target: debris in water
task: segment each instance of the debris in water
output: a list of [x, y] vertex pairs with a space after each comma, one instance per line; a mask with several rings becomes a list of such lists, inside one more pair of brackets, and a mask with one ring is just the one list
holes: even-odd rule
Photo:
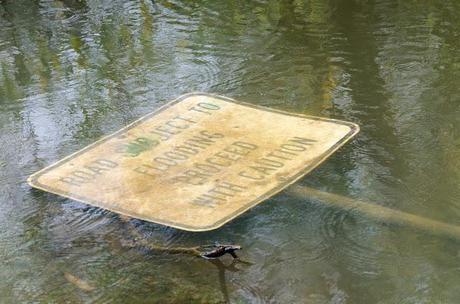
[[216, 244], [214, 249], [203, 253], [200, 255], [204, 258], [209, 259], [213, 259], [218, 258], [226, 254], [230, 254], [234, 259], [237, 259], [238, 257], [235, 252], [237, 250], [241, 250], [242, 248], [241, 246], [237, 245], [224, 245]]
[[155, 251], [168, 253], [173, 254], [188, 254], [207, 259], [215, 259], [224, 256], [225, 254], [229, 254], [235, 259], [239, 259], [235, 252], [238, 250], [242, 250], [242, 247], [238, 245], [231, 245], [229, 244], [223, 245], [216, 242], [214, 245], [210, 245], [189, 247], [169, 247], [156, 245], [151, 243], [143, 237], [133, 224], [128, 222], [128, 226], [127, 227], [134, 240], [121, 240], [120, 242], [122, 246], [127, 247], [132, 247], [141, 246], [149, 249]]
[[80, 289], [86, 291], [92, 291], [96, 289], [95, 287], [91, 285], [87, 282], [67, 272], [65, 272], [64, 275], [67, 281], [78, 287]]

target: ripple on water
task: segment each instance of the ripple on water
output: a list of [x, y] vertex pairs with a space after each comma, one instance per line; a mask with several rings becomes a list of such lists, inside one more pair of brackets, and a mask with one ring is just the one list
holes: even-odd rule
[[320, 216], [320, 220], [321, 224], [317, 232], [331, 252], [331, 258], [335, 259], [340, 258], [352, 272], [359, 274], [377, 275], [381, 269], [382, 265], [378, 257], [383, 253], [383, 249], [372, 245], [374, 236], [378, 238], [378, 230], [374, 232], [375, 226], [367, 222], [344, 211], [331, 208], [327, 208]]
[[[358, 214], [352, 212], [313, 204], [307, 207], [304, 203], [299, 204], [293, 203], [289, 206], [294, 209], [290, 217], [277, 218], [276, 222], [290, 222], [283, 226], [283, 230], [289, 230], [291, 235], [296, 237], [271, 235], [269, 248], [264, 251], [260, 238], [257, 248], [262, 250], [261, 255], [269, 252], [262, 267], [266, 269], [282, 269], [291, 265], [315, 264], [320, 263], [339, 263], [352, 272], [362, 276], [375, 276], [381, 273], [385, 267], [390, 266], [395, 253], [394, 242], [395, 235], [383, 225], [370, 221]], [[270, 231], [277, 231], [274, 227], [270, 227]], [[278, 216], [280, 210], [277, 210]]]
[[417, 261], [422, 262], [425, 258], [423, 252], [411, 250], [405, 242], [399, 239], [407, 231], [403, 230], [399, 227], [393, 227], [367, 219], [358, 213], [328, 208], [321, 213], [320, 219], [321, 223], [317, 232], [319, 237], [321, 237], [328, 248], [333, 253], [330, 257], [332, 260], [337, 261], [352, 272], [360, 276], [369, 276], [374, 277], [394, 267], [394, 263], [395, 259], [399, 259], [410, 260], [412, 263]]
[[269, 299], [267, 299], [267, 292], [261, 288], [262, 285], [257, 284], [257, 285], [252, 282], [239, 278], [231, 280], [232, 290], [244, 298], [249, 300], [251, 303], [260, 304], [269, 302]]
[[134, 220], [138, 223], [135, 227], [139, 233], [140, 233], [149, 241], [153, 243], [158, 245], [167, 247], [180, 246], [187, 237], [188, 233], [185, 231], [179, 230], [174, 228], [152, 223], [147, 222], [139, 220]]

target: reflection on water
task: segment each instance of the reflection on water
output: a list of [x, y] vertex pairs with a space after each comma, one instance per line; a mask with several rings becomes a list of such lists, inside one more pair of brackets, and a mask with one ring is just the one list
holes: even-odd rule
[[[191, 91], [212, 92], [279, 109], [348, 120], [361, 124], [360, 136], [301, 182], [319, 188], [454, 224], [460, 224], [460, 37], [459, 0], [412, 1], [313, 0], [277, 1], [147, 1], [21, 0], [0, 2], [0, 260], [0, 302], [142, 302], [165, 303], [192, 302], [317, 303], [458, 303], [460, 241], [438, 238], [407, 229], [378, 224], [354, 214], [330, 208], [308, 199], [299, 200], [282, 193], [216, 231], [196, 234], [139, 221], [135, 222], [142, 235], [163, 245], [184, 246], [229, 241], [244, 245], [244, 257], [254, 265], [214, 265], [198, 258], [157, 253], [123, 246], [121, 240], [127, 237], [124, 223], [113, 213], [31, 189], [24, 182], [29, 174], [121, 127], [179, 95]], [[89, 293], [66, 281], [65, 272], [88, 282], [97, 289]]]

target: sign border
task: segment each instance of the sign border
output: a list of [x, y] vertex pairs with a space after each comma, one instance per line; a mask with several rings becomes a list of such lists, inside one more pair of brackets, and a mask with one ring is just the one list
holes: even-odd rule
[[[181, 96], [169, 102], [152, 112], [136, 120], [130, 124], [113, 133], [103, 137], [93, 143], [29, 176], [27, 182], [31, 187], [48, 192], [113, 212], [147, 221], [169, 226], [183, 230], [197, 232], [207, 231], [217, 229], [263, 201], [276, 194], [297, 181], [318, 166], [337, 150], [358, 133], [360, 129], [358, 125], [354, 123], [333, 119], [288, 112], [248, 103], [235, 100], [231, 98], [215, 94], [198, 92], [192, 92]], [[315, 160], [292, 177], [261, 195], [255, 199], [248, 202], [232, 213], [210, 225], [204, 226], [191, 226], [171, 221], [148, 218], [134, 212], [128, 211], [122, 208], [107, 205], [96, 200], [72, 193], [66, 193], [60, 190], [39, 182], [39, 178], [44, 174], [55, 168], [92, 149], [112, 138], [118, 136], [150, 118], [187, 98], [193, 96], [205, 96], [210, 97], [260, 110], [272, 112], [285, 115], [330, 122], [344, 125], [349, 127], [350, 131], [339, 141], [315, 159]]]

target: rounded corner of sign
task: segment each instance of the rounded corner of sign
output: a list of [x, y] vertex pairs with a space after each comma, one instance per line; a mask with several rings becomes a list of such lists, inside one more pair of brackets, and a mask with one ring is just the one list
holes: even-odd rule
[[26, 181], [28, 185], [34, 188], [37, 188], [38, 186], [37, 182], [38, 176], [35, 174], [33, 174], [29, 176]]
[[345, 136], [345, 139], [349, 139], [353, 137], [360, 132], [360, 126], [357, 124], [352, 122], [339, 120], [331, 120], [337, 124], [341, 125], [349, 130]]
[[360, 132], [360, 126], [357, 124], [352, 122], [348, 122], [348, 127], [349, 125], [350, 129], [352, 132], [351, 136], [353, 136]]

